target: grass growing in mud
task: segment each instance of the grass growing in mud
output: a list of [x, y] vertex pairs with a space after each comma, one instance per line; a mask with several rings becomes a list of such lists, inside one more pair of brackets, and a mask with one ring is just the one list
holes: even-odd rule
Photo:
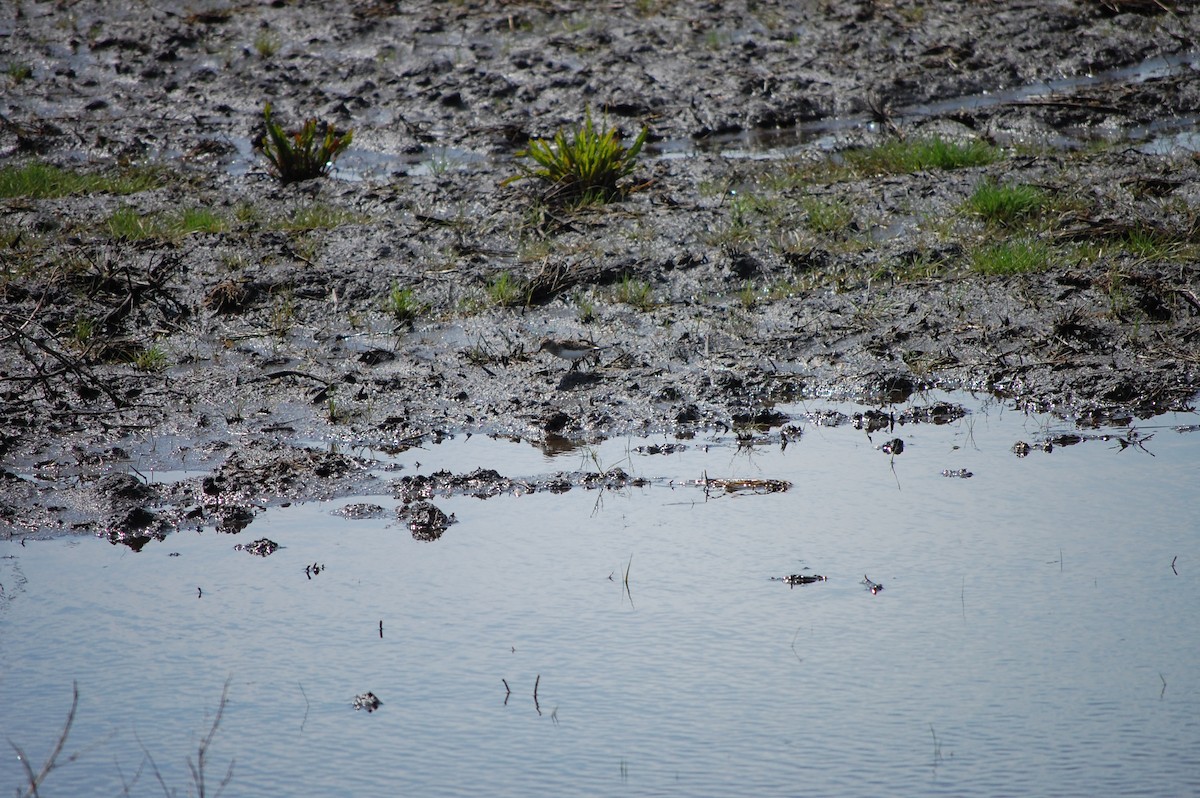
[[212, 209], [198, 207], [184, 209], [174, 214], [143, 214], [129, 206], [123, 206], [112, 213], [105, 222], [105, 229], [110, 238], [117, 240], [138, 241], [149, 239], [177, 240], [194, 233], [219, 233], [227, 229], [229, 223]]
[[949, 170], [988, 165], [1001, 157], [997, 149], [980, 141], [955, 142], [936, 137], [889, 141], [874, 147], [850, 150], [844, 153], [844, 161], [861, 174], [902, 174], [935, 169]]
[[18, 166], [7, 166], [0, 169], [0, 198], [51, 198], [98, 193], [126, 195], [157, 188], [162, 184], [162, 174], [160, 169], [148, 167], [134, 167], [111, 173], [89, 173], [62, 169], [45, 163], [34, 162]]
[[261, 142], [261, 151], [268, 163], [268, 170], [284, 185], [326, 176], [331, 170], [334, 162], [353, 142], [353, 130], [340, 131], [328, 124], [321, 124], [314, 118], [307, 119], [297, 131], [289, 133], [273, 120], [271, 103], [264, 105], [263, 117], [266, 132]]
[[983, 246], [970, 253], [970, 260], [973, 270], [988, 275], [1010, 275], [1045, 271], [1050, 265], [1051, 251], [1045, 244], [1033, 239], [1017, 239]]
[[1035, 187], [1021, 184], [1015, 185], [1002, 185], [990, 180], [985, 180], [978, 185], [966, 204], [966, 209], [989, 225], [1002, 226], [1013, 226], [1021, 222], [1035, 217], [1045, 206], [1047, 201], [1043, 192]]
[[622, 146], [616, 129], [595, 127], [589, 108], [581, 125], [570, 133], [559, 129], [552, 140], [532, 139], [526, 149], [517, 153], [518, 157], [531, 159], [536, 166], [522, 168], [521, 173], [509, 179], [506, 183], [525, 178], [536, 178], [548, 185], [548, 197], [572, 204], [607, 202], [620, 196], [619, 181], [631, 174], [650, 130], [643, 128], [628, 147]]

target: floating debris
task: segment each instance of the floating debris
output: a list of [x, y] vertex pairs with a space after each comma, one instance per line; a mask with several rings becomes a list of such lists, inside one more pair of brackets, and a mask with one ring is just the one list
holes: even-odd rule
[[1029, 455], [1031, 451], [1031, 447], [1029, 443], [1022, 441], [1018, 441], [1011, 446], [1011, 451], [1019, 458], [1023, 458]]
[[883, 590], [884, 586], [871, 580], [868, 576], [864, 575], [863, 582], [865, 584], [872, 594], [877, 594]]
[[793, 587], [797, 585], [803, 585], [821, 582], [828, 581], [828, 577], [821, 575], [808, 575], [795, 574], [782, 577], [771, 577], [771, 581], [781, 581]]
[[234, 546], [234, 550], [246, 551], [254, 555], [264, 557], [268, 556], [273, 553], [279, 548], [279, 544], [266, 538], [263, 538], [248, 544], [238, 544]]
[[372, 692], [366, 692], [355, 697], [353, 704], [355, 711], [365, 709], [369, 714], [382, 707], [382, 701]]
[[941, 476], [953, 478], [962, 478], [964, 479], [974, 477], [973, 472], [963, 468], [955, 470], [945, 469], [941, 472]]
[[880, 448], [882, 452], [893, 456], [903, 453], [905, 444], [902, 439], [896, 438], [884, 443]]
[[383, 507], [377, 504], [369, 503], [356, 503], [346, 505], [332, 512], [332, 514], [348, 519], [355, 519], [353, 520], [381, 518], [387, 515], [387, 511]]
[[673, 454], [687, 450], [688, 446], [685, 444], [670, 443], [666, 444], [653, 444], [634, 447], [633, 451], [642, 454], [648, 455]]
[[706, 477], [694, 483], [703, 487], [707, 490], [714, 487], [722, 489], [727, 493], [743, 491], [748, 491], [759, 494], [763, 494], [787, 491], [792, 487], [792, 483], [786, 480], [770, 479], [733, 479], [711, 478]]

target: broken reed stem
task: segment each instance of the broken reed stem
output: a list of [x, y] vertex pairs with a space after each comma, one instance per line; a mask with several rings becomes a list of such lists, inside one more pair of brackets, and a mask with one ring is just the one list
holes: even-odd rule
[[[28, 783], [28, 790], [23, 794], [24, 798], [38, 798], [40, 785], [45, 779], [56, 767], [58, 758], [62, 752], [72, 727], [78, 704], [79, 694], [77, 680], [73, 685], [73, 697], [72, 704], [62, 730], [54, 748], [46, 760], [39, 772], [35, 775], [23, 750], [10, 740], [9, 744], [15, 752], [25, 772]], [[76, 756], [70, 756], [67, 761], [73, 761]]]

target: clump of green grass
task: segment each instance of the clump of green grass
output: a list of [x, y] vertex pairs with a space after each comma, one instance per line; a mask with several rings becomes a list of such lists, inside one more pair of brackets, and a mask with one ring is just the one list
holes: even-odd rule
[[616, 286], [615, 297], [617, 301], [631, 306], [643, 311], [652, 309], [654, 305], [651, 287], [644, 281], [638, 280], [626, 274]]
[[280, 47], [280, 38], [269, 30], [262, 30], [256, 36], [254, 42], [254, 48], [259, 57], [263, 59], [269, 58], [276, 54]]
[[140, 370], [150, 372], [159, 372], [164, 370], [168, 366], [167, 353], [157, 345], [153, 345], [137, 352], [133, 359], [133, 365]]
[[494, 305], [509, 307], [524, 304], [525, 290], [518, 279], [506, 270], [500, 274], [489, 283], [486, 290], [488, 297]]
[[330, 229], [344, 224], [362, 221], [364, 217], [351, 211], [320, 203], [314, 203], [297, 209], [290, 218], [278, 221], [272, 226], [278, 229], [297, 231], [305, 231], [319, 229]]
[[133, 208], [125, 206], [113, 212], [108, 218], [106, 224], [107, 230], [111, 238], [121, 240], [136, 241], [154, 237], [160, 234], [159, 227], [152, 218], [143, 215]]
[[333, 162], [352, 144], [353, 130], [339, 131], [329, 125], [324, 125], [311, 118], [304, 122], [300, 130], [289, 134], [271, 118], [271, 103], [264, 105], [264, 120], [266, 132], [262, 139], [261, 149], [268, 162], [268, 170], [278, 178], [283, 185], [326, 176], [332, 168]]
[[205, 208], [190, 208], [182, 211], [172, 225], [175, 231], [182, 235], [199, 232], [208, 233], [214, 233], [223, 232], [227, 226], [226, 221], [211, 209]]
[[1136, 258], [1147, 261], [1162, 261], [1175, 262], [1194, 259], [1196, 252], [1195, 244], [1189, 242], [1186, 231], [1174, 237], [1163, 230], [1149, 227], [1136, 227], [1124, 232], [1121, 243], [1126, 251]]
[[31, 198], [51, 198], [90, 193], [131, 194], [157, 187], [160, 183], [158, 171], [150, 168], [134, 168], [115, 174], [85, 173], [62, 169], [45, 163], [35, 162], [17, 166], [6, 166], [0, 169], [0, 198], [24, 197]]
[[597, 311], [595, 303], [590, 296], [581, 292], [576, 295], [574, 299], [577, 310], [577, 316], [580, 322], [585, 324], [595, 321], [597, 317]]
[[814, 232], [820, 234], [834, 234], [842, 231], [849, 227], [853, 220], [853, 211], [845, 202], [838, 200], [827, 200], [814, 197], [806, 197], [801, 203], [807, 226]]
[[757, 302], [760, 295], [751, 281], [747, 280], [736, 294], [738, 300], [744, 309], [749, 310], [753, 308]]
[[1045, 245], [1038, 241], [1030, 239], [1017, 239], [984, 246], [972, 252], [970, 256], [971, 265], [976, 271], [989, 275], [1007, 275], [1040, 272], [1048, 269], [1050, 258], [1050, 251]]
[[386, 309], [397, 321], [405, 324], [410, 323], [424, 311], [424, 306], [416, 298], [414, 290], [408, 286], [403, 288], [394, 281], [386, 301]]
[[32, 77], [32, 67], [28, 64], [13, 62], [8, 65], [5, 72], [10, 79], [15, 83], [20, 83]]
[[935, 169], [947, 170], [987, 165], [999, 159], [999, 150], [981, 141], [956, 142], [934, 137], [909, 140], [892, 140], [874, 147], [850, 150], [843, 155], [846, 162], [859, 171], [871, 174], [900, 174]]
[[1042, 191], [1032, 186], [1022, 184], [1014, 185], [1000, 185], [991, 180], [985, 180], [978, 185], [966, 204], [968, 210], [978, 216], [987, 224], [1003, 226], [1011, 226], [1021, 221], [1037, 215], [1046, 204], [1046, 197]]
[[582, 124], [572, 134], [559, 130], [553, 140], [533, 139], [525, 150], [518, 152], [518, 156], [532, 159], [537, 166], [523, 168], [522, 173], [508, 179], [506, 183], [529, 177], [539, 179], [550, 186], [549, 195], [571, 203], [607, 202], [620, 196], [619, 181], [632, 173], [649, 131], [644, 126], [629, 147], [622, 146], [615, 128], [596, 128], [589, 109]]

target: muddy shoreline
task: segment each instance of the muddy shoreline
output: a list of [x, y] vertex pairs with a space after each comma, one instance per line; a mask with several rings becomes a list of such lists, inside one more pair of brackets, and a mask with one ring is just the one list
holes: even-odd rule
[[[1083, 426], [1119, 424], [1191, 406], [1200, 388], [1200, 167], [1193, 148], [1200, 88], [1196, 10], [1187, 4], [1077, 0], [1045, 4], [879, 3], [614, 3], [356, 3], [333, 10], [283, 3], [203, 6], [176, 13], [106, 2], [16, 3], [0, 22], [7, 63], [0, 106], [0, 169], [40, 163], [111, 180], [104, 188], [1, 198], [0, 523], [8, 536], [78, 531], [146, 540], [183, 524], [238, 531], [267, 504], [380, 490], [379, 464], [367, 456], [464, 432], [516, 436], [550, 447], [626, 434], [692, 435], [747, 426], [776, 441], [790, 422], [774, 406], [804, 398], [912, 404], [928, 389], [962, 389], [994, 395], [1017, 408], [1054, 412]], [[581, 208], [557, 207], [534, 181], [505, 184], [526, 141], [577, 124], [589, 106], [630, 137], [646, 125], [652, 140], [619, 202]], [[312, 116], [354, 132], [355, 144], [331, 177], [280, 188], [251, 150], [268, 100], [285, 122]], [[891, 142], [976, 142], [995, 155], [989, 163], [957, 169], [897, 169], [850, 158]], [[1040, 200], [1036, 214], [996, 223], [970, 205], [980, 185], [1028, 187]], [[585, 338], [603, 347], [595, 364], [574, 371], [536, 348], [545, 335]], [[1039, 268], [1004, 275], [980, 265], [995, 242], [1013, 242], [1045, 257]], [[168, 487], [145, 485], [147, 472], [184, 469], [202, 474]]]

